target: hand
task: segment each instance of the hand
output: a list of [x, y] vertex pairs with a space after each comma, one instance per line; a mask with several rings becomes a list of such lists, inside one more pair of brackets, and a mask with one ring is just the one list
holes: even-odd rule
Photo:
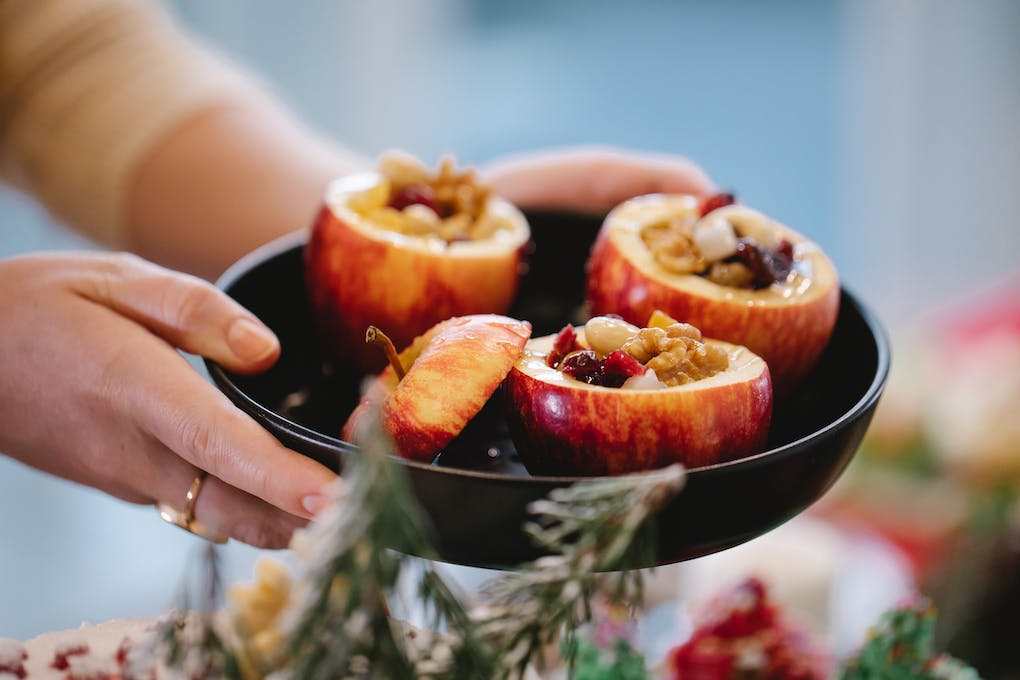
[[540, 151], [497, 159], [484, 167], [482, 175], [500, 195], [524, 209], [550, 209], [585, 213], [604, 214], [616, 205], [635, 196], [651, 193], [683, 193], [706, 196], [718, 190], [699, 165], [681, 157], [598, 147], [582, 147]]
[[271, 367], [280, 353], [277, 338], [248, 312], [206, 282], [158, 267], [131, 255], [47, 254], [0, 260], [0, 450], [38, 469], [91, 486], [133, 503], [166, 503], [181, 510], [191, 483], [200, 471], [209, 472], [195, 506], [195, 518], [214, 531], [260, 547], [285, 547], [292, 532], [324, 505], [323, 491], [337, 477], [323, 466], [282, 446], [195, 371], [175, 348], [212, 358], [234, 372], [251, 373]]

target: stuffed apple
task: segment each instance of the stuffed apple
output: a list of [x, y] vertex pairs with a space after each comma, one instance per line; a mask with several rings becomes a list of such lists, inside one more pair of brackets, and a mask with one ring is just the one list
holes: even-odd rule
[[698, 329], [657, 312], [643, 329], [614, 317], [594, 317], [582, 328], [567, 326], [559, 334], [532, 339], [504, 382], [509, 427], [518, 451], [531, 472], [541, 474], [596, 475], [627, 473], [680, 462], [692, 468], [755, 453], [764, 449], [772, 411], [771, 377], [765, 361], [744, 347], [704, 338]]
[[463, 429], [467, 422], [477, 414], [500, 385], [523, 350], [531, 334], [531, 324], [498, 315], [473, 315], [445, 320], [418, 337], [397, 356], [385, 337], [371, 327], [368, 339], [376, 339], [389, 348], [391, 363], [369, 385], [361, 401], [343, 427], [341, 438], [355, 443], [359, 441], [374, 411], [378, 411], [383, 427], [393, 439], [398, 452], [403, 457], [422, 462], [431, 462]]
[[381, 158], [378, 171], [336, 179], [326, 191], [325, 203], [313, 228], [305, 253], [307, 286], [315, 315], [335, 357], [359, 370], [376, 370], [384, 364], [380, 354], [362, 342], [366, 327], [371, 323], [386, 329], [397, 346], [405, 346], [434, 324], [451, 317], [477, 313], [504, 313], [514, 298], [530, 233], [523, 213], [478, 182], [472, 170], [457, 171], [451, 158], [444, 159], [435, 173], [407, 154], [392, 152]]
[[720, 194], [705, 200], [682, 195], [647, 195], [622, 203], [607, 216], [588, 261], [587, 298], [592, 314], [616, 314], [633, 323], [642, 323], [656, 308], [696, 326], [706, 335], [745, 346], [765, 359], [780, 390], [788, 389], [808, 373], [827, 344], [837, 319], [840, 290], [835, 268], [818, 246], [793, 230], [749, 208], [734, 203], [731, 194]]

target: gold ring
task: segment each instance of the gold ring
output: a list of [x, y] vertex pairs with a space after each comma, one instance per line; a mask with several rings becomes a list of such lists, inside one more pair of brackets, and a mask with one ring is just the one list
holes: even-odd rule
[[157, 508], [161, 518], [165, 521], [200, 537], [217, 544], [227, 543], [227, 538], [215, 532], [194, 517], [194, 513], [198, 497], [207, 475], [206, 471], [201, 471], [194, 479], [186, 495], [184, 509], [179, 511], [165, 503], [158, 503]]

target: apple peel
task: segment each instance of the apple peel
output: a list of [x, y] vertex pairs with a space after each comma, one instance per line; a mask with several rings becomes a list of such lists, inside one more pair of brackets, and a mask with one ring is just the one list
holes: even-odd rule
[[434, 326], [413, 341], [398, 357], [407, 374], [399, 381], [393, 366], [387, 366], [370, 384], [361, 400], [344, 425], [341, 436], [345, 440], [357, 443], [374, 411], [378, 410], [383, 428], [392, 436], [399, 456], [427, 464], [455, 438], [481, 409], [503, 381], [521, 354], [531, 334], [531, 324], [500, 315], [485, 314], [451, 318]]

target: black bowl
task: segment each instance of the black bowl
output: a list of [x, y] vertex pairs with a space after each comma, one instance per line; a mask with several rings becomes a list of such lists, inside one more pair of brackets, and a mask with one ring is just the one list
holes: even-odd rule
[[[889, 364], [888, 343], [876, 319], [845, 290], [833, 338], [814, 370], [795, 394], [776, 403], [766, 452], [743, 459], [689, 470], [686, 486], [657, 516], [658, 564], [687, 560], [732, 547], [764, 533], [795, 516], [819, 498], [842, 473], [862, 439], [886, 380]], [[211, 362], [206, 362], [213, 380], [228, 397], [287, 446], [338, 470], [347, 455], [357, 455], [357, 447], [337, 438], [342, 425], [358, 400], [359, 377], [333, 371], [319, 346], [305, 289], [302, 250], [307, 234], [294, 234], [264, 247], [241, 260], [222, 277], [220, 286], [265, 322], [279, 336], [283, 350], [278, 364], [257, 377], [236, 375]], [[499, 392], [432, 466], [398, 459], [407, 468], [417, 499], [434, 523], [440, 557], [449, 562], [488, 567], [512, 566], [539, 555], [521, 530], [528, 503], [582, 478], [531, 476], [520, 462], [506, 431]], [[601, 221], [588, 217], [542, 213], [528, 215], [536, 247], [511, 316], [532, 321], [535, 335], [552, 333], [579, 317], [584, 283], [584, 261]]]

